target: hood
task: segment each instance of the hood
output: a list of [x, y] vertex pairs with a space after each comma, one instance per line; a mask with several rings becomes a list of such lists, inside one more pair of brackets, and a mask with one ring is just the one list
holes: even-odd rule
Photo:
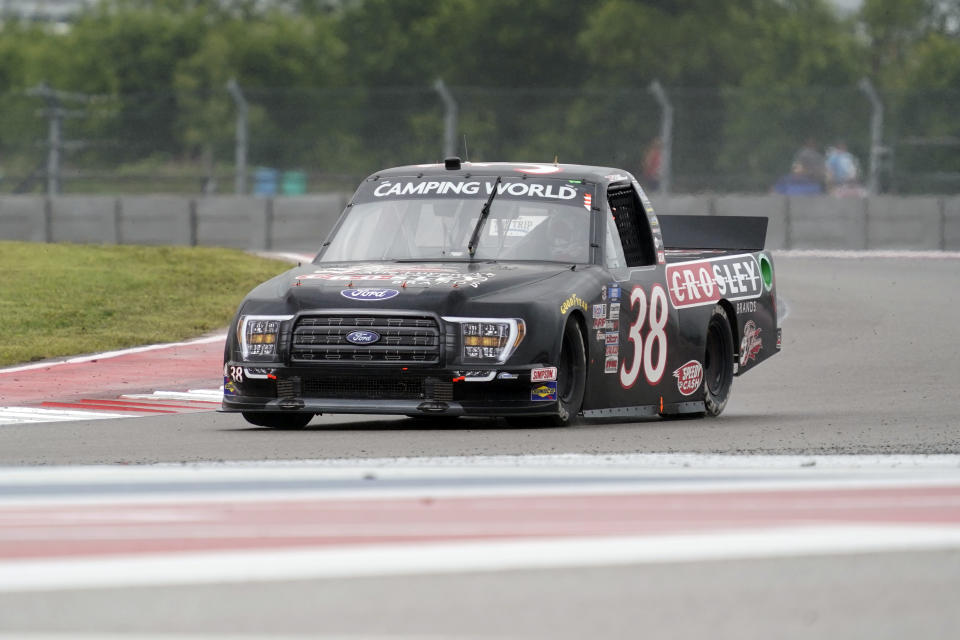
[[479, 262], [429, 262], [417, 263], [379, 262], [375, 263], [330, 263], [308, 264], [291, 270], [255, 289], [248, 298], [262, 300], [282, 298], [286, 303], [286, 312], [295, 313], [300, 310], [324, 308], [329, 309], [418, 309], [454, 314], [464, 302], [503, 294], [513, 289], [533, 284], [569, 271], [569, 267], [555, 263]]

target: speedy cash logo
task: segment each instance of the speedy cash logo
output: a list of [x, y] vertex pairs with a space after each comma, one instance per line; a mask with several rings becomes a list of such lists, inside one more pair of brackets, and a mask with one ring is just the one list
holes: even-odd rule
[[678, 389], [682, 395], [689, 396], [696, 392], [703, 380], [703, 368], [701, 363], [695, 360], [690, 360], [674, 371], [673, 375], [677, 380]]
[[757, 298], [763, 293], [763, 287], [759, 265], [755, 257], [748, 254], [666, 265], [666, 277], [671, 303], [675, 308], [680, 309], [712, 304], [723, 298], [734, 301]]

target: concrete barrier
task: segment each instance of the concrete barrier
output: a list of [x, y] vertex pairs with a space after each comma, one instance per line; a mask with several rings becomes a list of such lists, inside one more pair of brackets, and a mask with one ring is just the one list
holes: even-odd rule
[[866, 249], [866, 234], [867, 224], [865, 201], [859, 198], [834, 198], [826, 196], [792, 196], [788, 198], [787, 209], [788, 226], [785, 247], [795, 249]]
[[867, 232], [866, 249], [917, 249], [936, 250], [941, 248], [941, 221], [943, 201], [934, 197], [902, 197], [880, 196], [867, 199]]
[[267, 210], [269, 200], [255, 197], [237, 196], [219, 196], [199, 199], [195, 200], [196, 220], [197, 227], [196, 236], [197, 244], [247, 249], [264, 249], [262, 239], [266, 236]]
[[61, 242], [114, 244], [118, 242], [118, 198], [102, 196], [68, 196], [49, 199], [51, 227], [50, 241]]
[[[41, 242], [54, 241], [172, 245], [200, 245], [311, 252], [319, 249], [347, 202], [349, 194], [331, 193], [269, 199], [250, 196], [220, 196], [197, 198], [170, 196], [77, 196], [50, 198], [39, 196], [0, 196], [0, 239]], [[960, 197], [894, 197], [846, 198], [732, 194], [728, 195], [675, 195], [668, 198], [653, 197], [654, 210], [662, 214], [681, 214], [767, 216], [770, 220], [767, 237], [767, 248], [846, 249], [937, 249], [960, 250]]]
[[649, 197], [656, 213], [668, 215], [711, 215], [713, 211], [713, 197], [705, 195], [694, 195], [672, 194], [668, 196], [659, 196]]
[[159, 196], [142, 196], [122, 197], [120, 203], [120, 242], [128, 244], [161, 245], [191, 245], [191, 223], [192, 199], [185, 197], [158, 195]]
[[941, 249], [957, 251], [960, 250], [960, 196], [944, 199], [943, 216], [941, 223]]
[[32, 196], [5, 196], [0, 199], [0, 239], [33, 242], [44, 242], [49, 240], [48, 229], [47, 203], [45, 199]]
[[306, 197], [277, 198], [273, 202], [272, 234], [264, 248], [281, 248], [292, 251], [314, 252], [318, 251], [339, 217], [351, 194], [338, 193]]

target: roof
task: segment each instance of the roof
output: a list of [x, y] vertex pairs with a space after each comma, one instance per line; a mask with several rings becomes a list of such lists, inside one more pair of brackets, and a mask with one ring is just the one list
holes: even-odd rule
[[526, 175], [534, 177], [569, 179], [580, 179], [603, 184], [628, 180], [632, 177], [627, 171], [617, 168], [570, 164], [505, 162], [462, 162], [460, 169], [446, 169], [443, 163], [435, 164], [409, 165], [385, 169], [371, 174], [368, 179], [378, 179], [387, 177], [417, 175], [456, 176], [489, 176]]

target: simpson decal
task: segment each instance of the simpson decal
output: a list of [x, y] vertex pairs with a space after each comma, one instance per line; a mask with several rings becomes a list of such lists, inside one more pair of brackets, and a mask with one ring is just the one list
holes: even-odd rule
[[745, 366], [750, 360], [756, 360], [756, 356], [762, 348], [762, 340], [760, 336], [761, 331], [751, 319], [744, 325], [743, 336], [740, 347], [740, 367]]
[[545, 368], [539, 368], [531, 370], [531, 382], [542, 382], [555, 381], [557, 377], [557, 367], [547, 367]]
[[572, 307], [578, 307], [585, 311], [587, 311], [589, 307], [587, 302], [575, 294], [571, 294], [560, 306], [561, 314], [566, 314]]
[[703, 368], [700, 362], [694, 360], [690, 360], [672, 373], [677, 380], [678, 389], [682, 395], [689, 396], [696, 392], [699, 388], [703, 379]]
[[666, 277], [671, 303], [677, 309], [713, 304], [723, 297], [733, 301], [759, 298], [763, 291], [763, 286], [758, 263], [752, 254], [740, 255], [666, 265]]
[[609, 306], [609, 318], [612, 320], [618, 320], [620, 315], [620, 303], [611, 303]]

